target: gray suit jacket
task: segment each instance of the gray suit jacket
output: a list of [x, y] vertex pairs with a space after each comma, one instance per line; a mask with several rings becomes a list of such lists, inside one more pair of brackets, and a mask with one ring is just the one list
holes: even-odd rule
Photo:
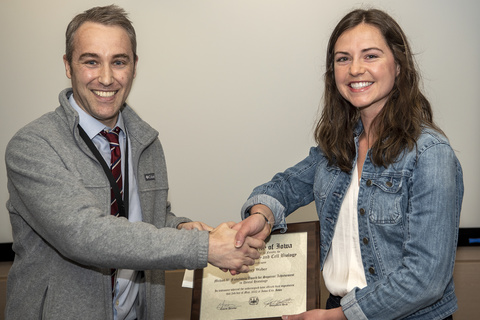
[[145, 283], [141, 291], [145, 307], [141, 312], [143, 319], [163, 319], [164, 305], [164, 270], [184, 268], [193, 269], [205, 267], [207, 263], [208, 245], [208, 233], [204, 231], [181, 231], [174, 229], [178, 224], [190, 220], [177, 217], [171, 212], [167, 199], [168, 187], [166, 167], [162, 148], [156, 131], [143, 121], [127, 105], [122, 112], [130, 140], [144, 222], [130, 223], [125, 219], [110, 216], [110, 186], [101, 166], [80, 137], [77, 127], [78, 115], [69, 104], [68, 99], [72, 89], [66, 89], [59, 94], [60, 105], [56, 110], [43, 116], [21, 129], [8, 144], [6, 152], [9, 198], [7, 203], [13, 232], [13, 248], [15, 252], [15, 259], [8, 278], [7, 293], [6, 319], [90, 319], [113, 319], [109, 269], [114, 268], [145, 270]]

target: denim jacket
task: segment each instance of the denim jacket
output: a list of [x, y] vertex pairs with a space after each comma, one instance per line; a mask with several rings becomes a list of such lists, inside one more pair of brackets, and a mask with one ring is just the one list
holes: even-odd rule
[[[360, 182], [357, 208], [361, 253], [367, 285], [364, 289], [355, 288], [340, 300], [347, 319], [442, 319], [454, 313], [457, 308], [457, 300], [454, 291], [453, 272], [457, 243], [460, 214], [464, 188], [461, 166], [446, 138], [429, 129], [424, 129], [412, 151], [405, 151], [393, 164], [386, 167], [373, 165], [368, 153], [364, 164]], [[352, 179], [352, 172], [343, 172], [337, 167], [328, 165], [328, 161], [320, 148], [314, 146], [305, 159], [282, 173], [276, 174], [271, 181], [256, 188], [242, 208], [243, 217], [248, 216], [248, 210], [255, 204], [266, 204], [275, 214], [275, 229], [287, 229], [285, 217], [299, 208], [315, 201], [320, 224], [320, 256], [322, 269], [331, 244], [342, 201]], [[358, 149], [358, 138], [363, 129], [360, 122], [356, 130], [354, 138]]]

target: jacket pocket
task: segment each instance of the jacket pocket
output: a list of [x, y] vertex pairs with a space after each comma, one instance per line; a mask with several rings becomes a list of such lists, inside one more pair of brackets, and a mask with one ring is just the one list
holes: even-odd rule
[[403, 182], [400, 177], [382, 176], [378, 178], [367, 180], [367, 185], [370, 184], [373, 189], [372, 194], [371, 209], [369, 212], [369, 218], [372, 223], [379, 224], [396, 224], [401, 220], [403, 203], [403, 194], [402, 190]]

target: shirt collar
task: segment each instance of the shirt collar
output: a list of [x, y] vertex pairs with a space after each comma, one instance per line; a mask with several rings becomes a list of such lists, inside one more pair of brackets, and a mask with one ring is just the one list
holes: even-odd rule
[[[96, 119], [83, 110], [76, 102], [72, 94], [69, 98], [69, 101], [71, 105], [79, 115], [79, 123], [80, 125], [88, 135], [91, 140], [100, 132], [104, 130], [108, 130], [113, 129], [106, 126]], [[122, 115], [121, 111], [117, 120], [116, 126], [120, 127], [123, 132], [126, 132]]]

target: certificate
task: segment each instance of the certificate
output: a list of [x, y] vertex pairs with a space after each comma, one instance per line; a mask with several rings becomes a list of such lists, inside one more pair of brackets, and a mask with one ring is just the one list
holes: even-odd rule
[[234, 319], [278, 319], [281, 315], [302, 313], [308, 309], [317, 308], [319, 299], [318, 221], [310, 223], [303, 223], [289, 224], [287, 233], [274, 232], [267, 240], [266, 247], [261, 252], [261, 258], [250, 268], [250, 272], [233, 276], [220, 270], [216, 267], [209, 265], [204, 269], [195, 271], [194, 288], [192, 310], [192, 319], [206, 320], [217, 319], [227, 320]]

